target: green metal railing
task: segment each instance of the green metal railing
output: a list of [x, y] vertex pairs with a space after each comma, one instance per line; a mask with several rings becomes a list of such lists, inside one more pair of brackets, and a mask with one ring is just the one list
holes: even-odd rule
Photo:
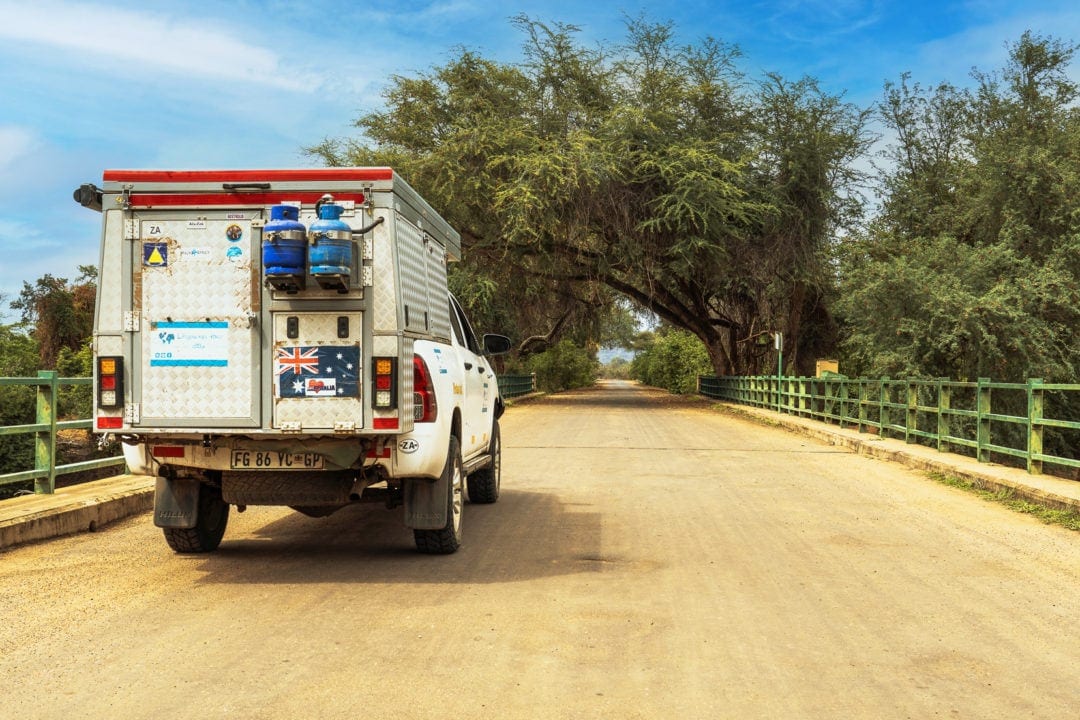
[[[121, 456], [57, 465], [57, 431], [69, 429], [92, 429], [91, 419], [81, 419], [60, 421], [57, 416], [59, 388], [69, 386], [89, 386], [92, 378], [60, 378], [55, 371], [39, 371], [37, 378], [0, 378], [0, 386], [30, 386], [36, 388], [36, 422], [32, 424], [9, 426], [0, 426], [0, 436], [10, 436], [32, 434], [34, 438], [34, 469], [25, 471], [0, 475], [0, 487], [33, 481], [35, 493], [54, 493], [57, 476], [94, 469], [124, 465], [124, 460]], [[535, 392], [535, 375], [504, 375], [497, 378], [501, 394], [507, 399]]]
[[[882, 437], [901, 437], [907, 442], [928, 444], [944, 452], [966, 452], [982, 462], [989, 462], [994, 454], [1016, 458], [1031, 474], [1043, 473], [1044, 463], [1061, 467], [1080, 468], [1075, 452], [1080, 452], [1080, 421], [1071, 418], [1080, 417], [1080, 384], [1050, 384], [1034, 378], [1025, 383], [996, 383], [984, 378], [968, 383], [944, 379], [930, 380], [852, 379], [840, 376], [816, 378], [764, 376], [748, 377], [700, 376], [698, 384], [699, 393], [720, 400], [760, 407], [855, 428], [860, 432], [875, 432]], [[1058, 447], [1060, 455], [1044, 451]]]
[[32, 434], [34, 438], [34, 469], [26, 471], [0, 475], [0, 487], [33, 480], [35, 493], [54, 493], [56, 476], [100, 468], [124, 465], [124, 458], [119, 456], [60, 465], [56, 464], [57, 433], [61, 430], [74, 429], [91, 429], [92, 423], [91, 419], [58, 420], [58, 392], [60, 387], [90, 385], [91, 378], [59, 378], [56, 371], [38, 371], [38, 378], [0, 378], [0, 386], [31, 386], [36, 388], [36, 422], [32, 424], [0, 427], [0, 436], [10, 436]]
[[536, 377], [534, 373], [531, 375], [500, 375], [497, 377], [500, 393], [503, 398], [511, 398], [518, 397], [532, 393], [536, 391]]

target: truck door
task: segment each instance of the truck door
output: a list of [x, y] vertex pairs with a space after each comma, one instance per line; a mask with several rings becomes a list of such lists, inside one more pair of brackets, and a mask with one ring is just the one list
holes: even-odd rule
[[143, 211], [134, 217], [132, 308], [134, 397], [138, 410], [135, 427], [252, 427], [260, 424], [260, 337], [259, 316], [261, 291], [255, 254], [259, 247], [253, 235], [252, 220], [261, 216], [260, 210], [234, 211], [200, 211], [184, 213]]
[[486, 360], [481, 354], [481, 348], [474, 332], [460, 307], [455, 300], [451, 297], [451, 318], [455, 333], [460, 334], [464, 342], [464, 346], [459, 353], [463, 364], [465, 401], [464, 406], [462, 449], [463, 456], [468, 457], [487, 449], [492, 419], [493, 392], [491, 386], [496, 380]]

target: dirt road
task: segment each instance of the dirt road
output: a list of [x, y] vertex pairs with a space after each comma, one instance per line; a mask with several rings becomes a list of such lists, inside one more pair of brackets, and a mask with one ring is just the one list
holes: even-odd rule
[[91, 533], [0, 553], [0, 717], [31, 718], [1059, 718], [1080, 717], [1080, 537], [924, 479], [896, 465], [865, 458], [629, 385], [611, 385], [512, 407], [504, 417], [504, 496], [494, 506], [466, 506], [463, 550], [448, 558], [417, 555], [397, 513], [363, 505], [317, 521], [283, 509], [254, 508], [233, 517], [219, 553], [197, 557], [174, 556], [146, 515]]

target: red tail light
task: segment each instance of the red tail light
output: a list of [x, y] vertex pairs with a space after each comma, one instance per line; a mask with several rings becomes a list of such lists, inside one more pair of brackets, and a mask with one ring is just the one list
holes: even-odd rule
[[418, 355], [414, 355], [414, 421], [419, 422], [434, 422], [437, 417], [437, 401], [431, 376], [425, 361]]
[[103, 356], [97, 358], [97, 403], [99, 408], [113, 409], [122, 407], [124, 399], [123, 390], [123, 358], [115, 356]]
[[373, 407], [377, 409], [393, 409], [397, 407], [397, 399], [395, 389], [397, 385], [397, 359], [392, 357], [378, 357], [373, 359], [374, 371], [372, 380], [373, 384]]

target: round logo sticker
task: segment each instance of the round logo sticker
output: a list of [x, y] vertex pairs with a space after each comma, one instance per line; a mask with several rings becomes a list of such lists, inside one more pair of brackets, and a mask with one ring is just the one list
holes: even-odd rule
[[226, 230], [226, 235], [229, 240], [233, 242], [239, 241], [241, 239], [243, 232], [241, 227], [236, 224], [231, 224]]

